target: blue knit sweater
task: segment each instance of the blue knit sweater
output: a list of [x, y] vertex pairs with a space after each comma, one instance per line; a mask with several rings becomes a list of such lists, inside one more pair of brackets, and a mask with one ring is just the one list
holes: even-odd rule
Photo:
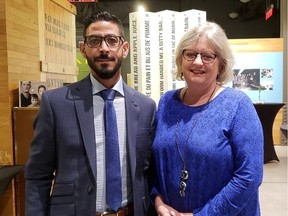
[[[171, 206], [180, 212], [193, 212], [195, 216], [260, 216], [258, 189], [262, 181], [263, 173], [263, 133], [261, 123], [249, 97], [242, 92], [231, 88], [226, 88], [207, 104], [199, 106], [188, 106], [182, 103], [179, 98], [179, 90], [168, 91], [160, 100], [157, 113], [157, 129], [153, 149], [154, 170], [152, 190], [151, 195], [161, 194], [165, 203]], [[179, 196], [181, 172], [183, 165], [180, 154], [184, 159], [189, 175], [185, 192], [186, 196]]]

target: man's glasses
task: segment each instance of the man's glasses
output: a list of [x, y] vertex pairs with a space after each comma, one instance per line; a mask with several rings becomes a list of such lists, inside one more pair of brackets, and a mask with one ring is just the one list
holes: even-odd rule
[[106, 44], [109, 48], [114, 48], [118, 47], [122, 42], [123, 44], [123, 38], [121, 36], [109, 35], [108, 35], [104, 37], [99, 36], [95, 35], [89, 35], [91, 36], [86, 36], [84, 40], [84, 43], [86, 43], [88, 47], [92, 48], [96, 48], [100, 46], [102, 46], [101, 45], [103, 41], [104, 40]]
[[217, 56], [216, 54], [212, 53], [198, 53], [191, 50], [190, 50], [187, 49], [183, 50], [182, 54], [185, 60], [186, 59], [188, 61], [195, 61], [196, 57], [197, 59], [198, 54], [200, 54], [202, 62], [205, 63], [213, 63]]

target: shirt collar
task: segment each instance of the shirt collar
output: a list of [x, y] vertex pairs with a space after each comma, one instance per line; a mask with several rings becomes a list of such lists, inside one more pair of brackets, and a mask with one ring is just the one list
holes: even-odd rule
[[[101, 91], [105, 89], [107, 89], [91, 75], [93, 74], [91, 72], [90, 74], [90, 78], [92, 85], [92, 91], [93, 95], [97, 94]], [[114, 85], [112, 89], [116, 90], [119, 93], [123, 96], [124, 96], [123, 84], [123, 80], [121, 75], [120, 78], [116, 84]]]

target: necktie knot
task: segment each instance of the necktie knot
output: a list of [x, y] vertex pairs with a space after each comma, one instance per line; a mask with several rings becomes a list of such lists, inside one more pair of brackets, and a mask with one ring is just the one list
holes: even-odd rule
[[100, 93], [100, 94], [104, 101], [105, 100], [114, 100], [114, 99], [116, 95], [116, 91], [112, 89], [104, 89], [106, 90], [102, 90]]

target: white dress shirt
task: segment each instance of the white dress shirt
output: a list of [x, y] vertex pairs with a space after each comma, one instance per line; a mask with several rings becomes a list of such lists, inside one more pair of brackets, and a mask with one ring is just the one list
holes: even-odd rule
[[[105, 140], [104, 111], [104, 101], [98, 93], [106, 88], [101, 84], [90, 74], [92, 84], [93, 102], [94, 124], [95, 129], [96, 153], [96, 177], [96, 212], [100, 213], [105, 212], [107, 208], [106, 203], [106, 199], [105, 190], [106, 186], [105, 159]], [[115, 85], [112, 89], [117, 90], [116, 96], [113, 102], [115, 108], [117, 121], [119, 144], [120, 164], [121, 168], [122, 188], [122, 207], [128, 203], [128, 192], [131, 193], [129, 189], [127, 189], [127, 179], [130, 179], [130, 175], [128, 171], [126, 139], [126, 120], [125, 101], [125, 97], [123, 89], [123, 81], [121, 77], [120, 79]]]

